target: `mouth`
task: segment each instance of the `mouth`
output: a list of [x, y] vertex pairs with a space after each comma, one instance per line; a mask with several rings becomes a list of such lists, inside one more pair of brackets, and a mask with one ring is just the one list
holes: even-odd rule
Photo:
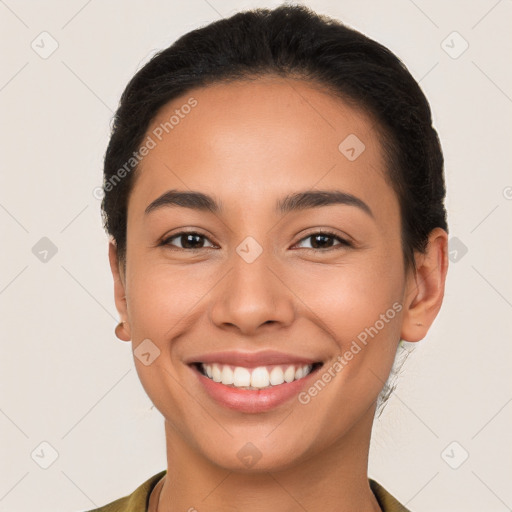
[[198, 354], [184, 361], [197, 379], [198, 391], [220, 406], [244, 413], [266, 413], [290, 403], [304, 389], [312, 385], [325, 361], [299, 355], [272, 350], [261, 350], [257, 352], [232, 351]]
[[319, 369], [323, 364], [323, 362], [317, 362], [310, 364], [286, 364], [259, 366], [251, 368], [219, 363], [211, 363], [193, 362], [190, 366], [194, 367], [201, 375], [214, 382], [228, 387], [246, 391], [265, 390], [285, 385], [304, 379]]

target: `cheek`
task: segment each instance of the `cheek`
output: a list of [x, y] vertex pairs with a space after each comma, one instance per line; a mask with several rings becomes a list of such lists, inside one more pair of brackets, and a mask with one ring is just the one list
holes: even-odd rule
[[[387, 253], [378, 255], [369, 251], [364, 255], [358, 255], [338, 265], [318, 265], [314, 267], [310, 264], [303, 263], [285, 273], [285, 281], [304, 305], [303, 312], [315, 323], [322, 321], [326, 329], [342, 343], [346, 342], [356, 336], [367, 327], [372, 325], [396, 303], [400, 304], [404, 287], [403, 267], [400, 258], [395, 254]], [[388, 316], [390, 321], [386, 325], [395, 324], [399, 322], [395, 307]]]
[[206, 299], [208, 292], [215, 284], [218, 274], [205, 266], [177, 265], [164, 262], [154, 263], [140, 263], [134, 258], [131, 272], [129, 276], [129, 287], [127, 291], [128, 308], [132, 327], [132, 339], [136, 340], [146, 338], [155, 339], [155, 343], [162, 343], [175, 332], [190, 328], [191, 319], [196, 311], [200, 310], [201, 301]]
[[[403, 284], [402, 268], [395, 255], [388, 254], [377, 258], [370, 254], [337, 265], [329, 264], [314, 264], [309, 261], [301, 261], [276, 266], [285, 286], [277, 286], [276, 293], [281, 295], [280, 299], [295, 302], [304, 316], [310, 316], [313, 323], [324, 322], [325, 328], [343, 340], [355, 336], [364, 328], [374, 324], [381, 314], [386, 312], [401, 295]], [[185, 329], [197, 312], [204, 311], [205, 303], [219, 297], [214, 290], [224, 272], [222, 267], [209, 264], [184, 264], [180, 266], [163, 262], [153, 264], [138, 262], [134, 257], [128, 277], [127, 299], [134, 340], [148, 338], [161, 339], [172, 333], [173, 327], [177, 332]], [[275, 282], [275, 276], [269, 271], [268, 279]]]
[[[333, 357], [322, 371], [336, 377], [321, 401], [343, 404], [352, 403], [354, 412], [359, 411], [365, 403], [368, 407], [376, 397], [387, 379], [394, 359], [401, 328], [401, 316], [404, 281], [403, 269], [399, 251], [388, 250], [378, 254], [371, 251], [337, 267], [318, 266], [315, 271], [289, 272], [290, 287], [307, 307], [301, 309], [310, 322], [324, 331], [319, 335], [330, 348]], [[332, 418], [337, 423], [339, 418]]]

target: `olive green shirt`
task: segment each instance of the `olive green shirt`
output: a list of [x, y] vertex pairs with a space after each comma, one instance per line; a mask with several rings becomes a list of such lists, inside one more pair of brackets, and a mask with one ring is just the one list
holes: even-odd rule
[[[166, 472], [166, 469], [150, 478], [138, 487], [132, 494], [118, 499], [110, 503], [99, 508], [88, 511], [86, 512], [147, 512], [151, 491]], [[402, 505], [379, 484], [375, 480], [369, 479], [370, 487], [374, 494], [383, 512], [411, 512]]]

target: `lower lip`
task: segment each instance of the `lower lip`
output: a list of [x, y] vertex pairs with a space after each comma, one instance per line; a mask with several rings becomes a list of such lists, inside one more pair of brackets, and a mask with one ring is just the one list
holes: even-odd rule
[[302, 389], [308, 385], [311, 379], [315, 376], [320, 367], [316, 368], [304, 378], [287, 383], [258, 390], [246, 390], [228, 386], [216, 382], [202, 374], [195, 366], [190, 366], [198, 377], [200, 382], [208, 394], [216, 401], [223, 406], [246, 413], [258, 413], [270, 410], [286, 402], [298, 394]]

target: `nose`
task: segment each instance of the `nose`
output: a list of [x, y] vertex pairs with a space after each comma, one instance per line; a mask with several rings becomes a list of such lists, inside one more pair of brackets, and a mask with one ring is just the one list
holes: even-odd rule
[[266, 325], [285, 327], [289, 326], [293, 321], [295, 313], [293, 292], [286, 285], [285, 280], [280, 274], [278, 266], [271, 258], [266, 256], [264, 251], [252, 264], [235, 254], [231, 262], [231, 269], [214, 290], [215, 294], [212, 307], [210, 311], [211, 320], [218, 328], [236, 330], [239, 334], [254, 335]]

